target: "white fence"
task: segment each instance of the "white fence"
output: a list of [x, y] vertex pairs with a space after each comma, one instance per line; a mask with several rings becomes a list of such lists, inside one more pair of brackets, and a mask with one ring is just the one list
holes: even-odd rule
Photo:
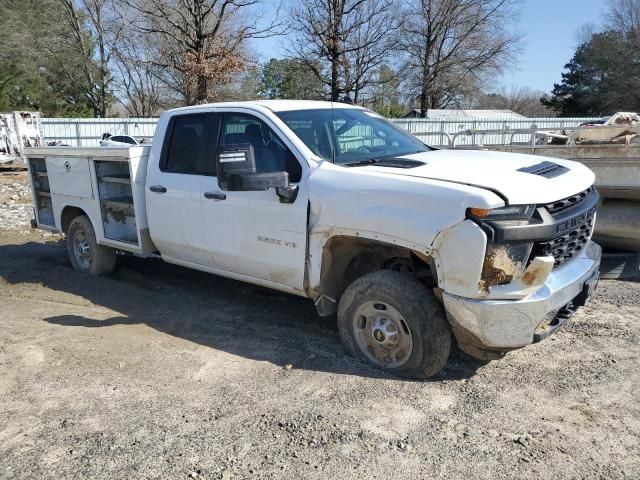
[[135, 138], [149, 139], [153, 137], [158, 119], [153, 118], [43, 118], [41, 120], [45, 142], [59, 141], [64, 144], [75, 146], [98, 146], [104, 132], [114, 135], [129, 135]]
[[531, 139], [531, 133], [516, 133], [525, 130], [555, 130], [572, 129], [587, 121], [598, 120], [594, 118], [536, 118], [514, 119], [496, 119], [487, 118], [472, 120], [467, 119], [453, 120], [407, 119], [392, 119], [398, 126], [408, 131], [429, 145], [446, 147], [451, 146], [478, 145], [502, 145], [512, 143], [528, 143]]
[[[455, 146], [484, 144], [527, 143], [530, 139], [530, 134], [512, 134], [517, 131], [530, 129], [555, 130], [570, 129], [595, 118], [542, 118], [497, 120], [489, 118], [472, 120], [466, 119], [456, 120], [410, 119], [390, 119], [397, 125], [410, 132], [429, 145], [438, 146], [450, 146], [455, 136]], [[108, 132], [112, 135], [129, 135], [139, 139], [152, 139], [158, 118], [110, 118], [104, 119], [82, 118], [42, 118], [42, 125], [45, 142], [57, 141], [74, 146], [97, 146], [103, 134]]]

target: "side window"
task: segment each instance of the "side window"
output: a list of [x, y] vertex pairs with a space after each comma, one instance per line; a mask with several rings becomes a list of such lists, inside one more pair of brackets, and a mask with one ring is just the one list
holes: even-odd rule
[[167, 172], [189, 174], [215, 174], [214, 155], [210, 151], [209, 142], [213, 135], [212, 120], [213, 114], [190, 114], [177, 116], [173, 118], [168, 130], [170, 137], [166, 141], [162, 170]]
[[302, 170], [300, 164], [293, 154], [269, 126], [259, 119], [251, 115], [238, 113], [225, 113], [223, 117], [219, 145], [251, 144], [254, 150], [257, 172], [262, 173], [284, 171], [288, 171], [290, 181], [295, 182], [300, 181]]

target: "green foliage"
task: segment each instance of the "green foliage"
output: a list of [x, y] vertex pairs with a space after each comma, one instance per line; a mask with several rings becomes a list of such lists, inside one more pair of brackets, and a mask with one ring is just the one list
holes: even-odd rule
[[400, 118], [404, 117], [407, 111], [407, 108], [401, 104], [397, 103], [388, 105], [374, 104], [372, 106], [372, 110], [381, 115], [387, 118]]
[[323, 99], [323, 86], [321, 82], [314, 74], [310, 64], [300, 59], [272, 59], [263, 65], [260, 77], [259, 89], [258, 93], [260, 97], [271, 99]]
[[562, 74], [562, 83], [555, 85], [551, 97], [543, 97], [541, 100], [543, 104], [567, 115], [583, 114], [594, 115], [610, 114], [619, 111], [640, 111], [640, 46], [633, 40], [637, 37], [611, 30], [606, 32], [593, 34], [588, 41], [579, 46], [572, 60], [565, 66], [566, 72]]
[[[72, 36], [69, 32], [61, 5], [60, 0], [3, 0], [0, 6], [0, 17], [2, 21], [2, 34], [0, 38], [0, 111], [25, 110], [38, 110], [47, 116], [93, 116], [94, 112], [77, 80], [82, 62], [77, 49], [70, 48]], [[55, 56], [52, 51], [60, 55]]]
[[378, 69], [376, 85], [373, 91], [373, 96], [371, 104], [372, 110], [379, 114], [389, 118], [399, 118], [405, 115], [407, 108], [401, 102], [400, 85], [400, 81], [396, 73], [387, 65], [383, 65]]
[[26, 75], [15, 63], [8, 59], [2, 58], [0, 61], [0, 111], [9, 111], [18, 109], [31, 110], [38, 110], [41, 102], [41, 97], [46, 93], [44, 89], [45, 85], [36, 77]]

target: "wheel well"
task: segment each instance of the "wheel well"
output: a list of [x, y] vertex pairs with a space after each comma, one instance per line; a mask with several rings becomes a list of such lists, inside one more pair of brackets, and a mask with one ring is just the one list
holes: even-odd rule
[[433, 277], [431, 273], [431, 257], [404, 247], [383, 242], [364, 238], [344, 236], [338, 236], [330, 239], [324, 247], [323, 251], [320, 284], [318, 291], [318, 299], [329, 297], [330, 301], [320, 301], [316, 304], [320, 313], [328, 315], [335, 312], [339, 300], [346, 288], [356, 279], [371, 272], [386, 269], [407, 272], [415, 275], [418, 279], [433, 283]]
[[70, 206], [68, 206], [63, 209], [61, 216], [61, 231], [66, 234], [70, 225], [74, 218], [80, 215], [87, 215], [81, 208]]

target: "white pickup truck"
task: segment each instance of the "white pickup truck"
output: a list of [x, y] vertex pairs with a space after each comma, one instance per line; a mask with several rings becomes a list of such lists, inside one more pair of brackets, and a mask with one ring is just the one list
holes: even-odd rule
[[350, 105], [305, 101], [257, 101], [212, 104], [171, 110], [162, 114], [151, 146], [87, 148], [54, 147], [30, 149], [27, 154], [35, 209], [34, 227], [65, 233], [70, 260], [76, 270], [96, 275], [111, 273], [118, 253], [161, 256], [164, 261], [310, 298], [322, 316], [336, 313], [340, 335], [347, 351], [395, 374], [413, 378], [431, 377], [446, 365], [453, 336], [462, 350], [480, 359], [492, 359], [547, 337], [587, 301], [597, 283], [601, 249], [591, 239], [598, 200], [592, 171], [577, 163], [534, 156], [477, 151], [434, 150], [369, 110]]

